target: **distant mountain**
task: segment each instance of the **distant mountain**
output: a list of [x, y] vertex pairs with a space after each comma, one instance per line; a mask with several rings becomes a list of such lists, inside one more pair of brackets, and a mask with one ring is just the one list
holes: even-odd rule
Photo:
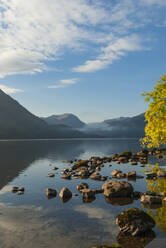
[[[115, 119], [105, 120], [104, 123], [108, 125], [109, 129], [110, 127], [112, 131], [112, 135], [116, 135], [117, 135], [118, 132], [120, 136], [133, 137], [140, 137], [144, 136], [144, 131], [146, 122], [145, 121], [145, 113], [142, 113], [142, 114], [132, 117], [126, 117]], [[113, 134], [113, 130], [115, 133]]]
[[106, 120], [102, 122], [96, 123], [92, 123], [88, 124], [81, 129], [80, 130], [80, 131], [84, 131], [86, 133], [90, 133], [97, 134], [104, 137], [111, 138], [139, 138], [144, 136], [145, 120], [144, 113], [141, 114], [133, 117], [123, 117], [112, 119]]
[[66, 114], [58, 115], [53, 115], [48, 117], [42, 118], [48, 125], [64, 125], [74, 128], [82, 128], [85, 124], [85, 123], [81, 121], [78, 117], [74, 115], [69, 113], [64, 113]]
[[47, 124], [42, 120], [38, 117], [29, 112], [29, 111], [22, 106], [16, 101], [8, 95], [6, 94], [1, 90], [0, 91], [0, 138], [14, 138], [25, 137], [23, 138], [37, 137], [47, 126]]
[[36, 139], [40, 138], [44, 139], [51, 138], [98, 138], [102, 137], [111, 138], [139, 138], [144, 136], [145, 120], [144, 113], [133, 117], [122, 117], [114, 119], [110, 119], [99, 123], [86, 124], [83, 122], [76, 116], [72, 114], [55, 115], [45, 118], [40, 118], [34, 115], [12, 98], [1, 90], [0, 91], [0, 139]]

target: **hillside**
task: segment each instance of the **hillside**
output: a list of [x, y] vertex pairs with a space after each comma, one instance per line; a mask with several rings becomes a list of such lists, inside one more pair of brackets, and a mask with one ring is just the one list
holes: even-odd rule
[[1, 90], [0, 91], [0, 138], [15, 138], [24, 137], [22, 138], [38, 137], [38, 136], [42, 131], [44, 129], [47, 127], [47, 124], [42, 120], [38, 117], [34, 115], [31, 113], [16, 101], [8, 95], [6, 94]]
[[66, 114], [58, 115], [53, 115], [48, 117], [42, 118], [43, 120], [47, 122], [48, 125], [64, 125], [74, 128], [82, 128], [85, 124], [85, 123], [81, 121], [78, 117], [74, 115], [69, 113], [64, 113]]

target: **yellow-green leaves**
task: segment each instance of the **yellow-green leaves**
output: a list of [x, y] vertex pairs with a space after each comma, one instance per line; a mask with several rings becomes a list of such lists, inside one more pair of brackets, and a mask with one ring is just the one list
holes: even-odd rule
[[166, 144], [166, 75], [162, 75], [164, 76], [157, 81], [157, 85], [155, 86], [153, 91], [148, 93], [146, 92], [141, 95], [145, 96], [145, 101], [149, 103], [149, 107], [145, 114], [145, 119], [147, 123], [145, 129], [145, 136], [141, 141], [143, 145], [148, 147], [149, 148], [154, 147], [158, 147], [162, 144]]

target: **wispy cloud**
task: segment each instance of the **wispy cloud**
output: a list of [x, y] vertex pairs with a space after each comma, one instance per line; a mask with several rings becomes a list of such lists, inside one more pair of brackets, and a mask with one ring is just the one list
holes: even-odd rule
[[78, 80], [77, 78], [73, 78], [71, 79], [64, 79], [60, 80], [60, 83], [65, 84], [75, 84], [79, 81]]
[[63, 79], [59, 80], [59, 83], [55, 85], [51, 85], [47, 87], [49, 88], [65, 88], [69, 86], [70, 85], [76, 84], [77, 83], [79, 79], [77, 78], [72, 78], [70, 79]]
[[66, 86], [67, 85], [63, 85], [59, 84], [60, 85], [51, 85], [47, 87], [49, 88], [56, 89], [61, 88], [65, 88]]
[[0, 85], [0, 89], [6, 93], [8, 94], [12, 94], [20, 92], [23, 92], [23, 90], [14, 88], [11, 88], [4, 85]]
[[140, 38], [136, 35], [133, 35], [122, 38], [120, 38], [114, 41], [109, 43], [108, 46], [101, 48], [101, 52], [98, 57], [94, 60], [88, 60], [82, 65], [73, 68], [73, 71], [78, 72], [92, 72], [103, 69], [114, 62], [114, 61], [119, 59], [124, 56], [129, 52], [143, 50], [143, 46], [141, 44]]
[[[4, 77], [8, 75], [19, 74], [32, 74], [42, 72], [47, 69], [46, 62], [59, 59], [65, 52], [69, 48], [71, 53], [73, 50], [82, 51], [82, 48], [87, 49], [91, 49], [95, 58], [93, 62], [88, 56], [83, 67], [76, 67], [78, 71], [93, 71], [104, 68], [110, 64], [117, 58], [121, 58], [131, 50], [125, 49], [119, 49], [119, 52], [124, 52], [122, 56], [114, 52], [115, 59], [113, 59], [113, 54], [111, 59], [101, 59], [105, 54], [104, 49], [107, 50], [114, 42], [116, 43], [120, 40], [124, 40], [134, 34], [140, 35], [142, 27], [150, 24], [155, 25], [161, 25], [165, 23], [166, 19], [165, 14], [161, 15], [160, 10], [164, 11], [165, 0], [144, 0], [136, 1], [130, 0], [108, 1], [100, 0], [96, 1], [82, 0], [53, 0], [36, 0], [30, 1], [10, 0], [0, 0], [0, 78]], [[142, 36], [142, 44], [144, 41], [145, 36]], [[86, 69], [85, 66], [89, 68], [92, 67], [92, 69]], [[96, 53], [97, 49], [100, 53]], [[156, 4], [158, 7], [156, 10]]]

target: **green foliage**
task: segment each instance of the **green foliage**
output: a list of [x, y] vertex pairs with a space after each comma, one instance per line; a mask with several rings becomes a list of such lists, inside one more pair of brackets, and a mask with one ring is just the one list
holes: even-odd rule
[[162, 75], [164, 76], [158, 80], [156, 85], [152, 91], [148, 93], [149, 92], [146, 92], [141, 95], [145, 96], [145, 102], [149, 102], [149, 107], [145, 114], [145, 119], [147, 122], [145, 129], [145, 136], [141, 141], [143, 145], [148, 147], [149, 148], [154, 147], [158, 147], [162, 144], [166, 144], [166, 75]]

